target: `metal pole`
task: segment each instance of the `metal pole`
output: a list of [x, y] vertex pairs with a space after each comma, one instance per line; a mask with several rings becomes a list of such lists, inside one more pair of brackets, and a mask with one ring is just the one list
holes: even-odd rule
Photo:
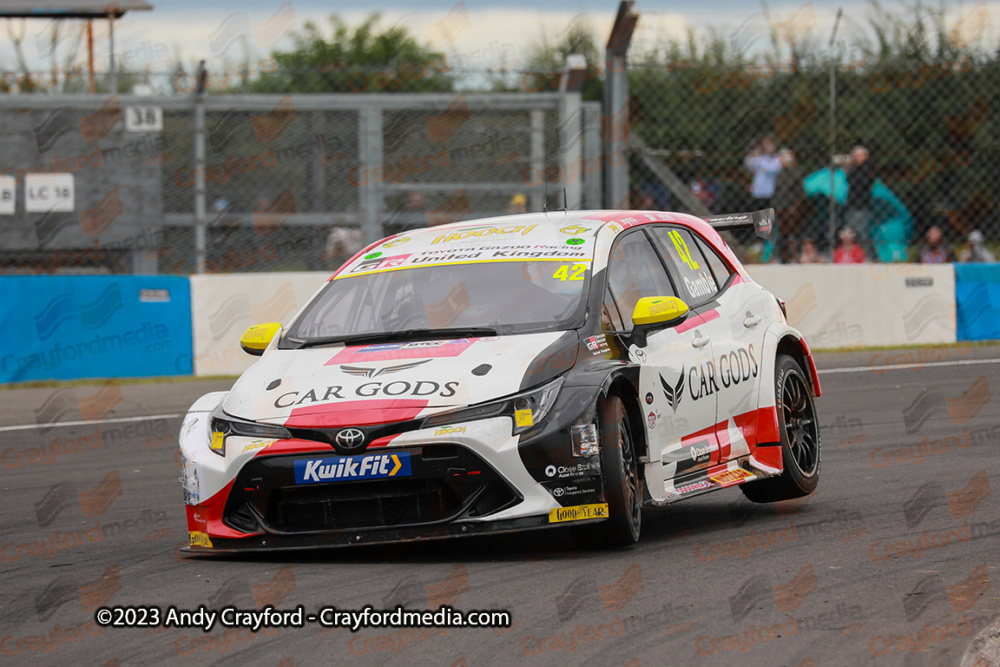
[[87, 27], [88, 51], [88, 62], [89, 80], [88, 89], [90, 94], [96, 94], [96, 85], [94, 65], [93, 40], [93, 24], [92, 20], [87, 20]]
[[206, 188], [204, 175], [205, 157], [205, 104], [204, 100], [206, 72], [204, 59], [199, 64], [197, 74], [197, 81], [195, 93], [194, 126], [193, 125], [195, 186], [194, 199], [195, 219], [194, 234], [195, 260], [195, 273], [200, 274], [205, 273], [206, 263]]
[[586, 61], [583, 56], [571, 55], [567, 57], [560, 83], [559, 121], [560, 158], [565, 176], [564, 201], [565, 206], [579, 211], [582, 197], [583, 166], [582, 161], [582, 91], [586, 69]]
[[[384, 163], [383, 112], [381, 107], [367, 104], [359, 114], [361, 163], [360, 174], [371, 174], [381, 172]], [[383, 237], [384, 199], [384, 191], [381, 185], [372, 178], [365, 177], [359, 193], [362, 216], [361, 226], [366, 244], [373, 243]]]
[[634, 0], [622, 0], [605, 49], [605, 81], [604, 100], [605, 132], [604, 153], [605, 181], [604, 206], [608, 208], [618, 207], [627, 208], [629, 188], [628, 133], [630, 127], [628, 114], [629, 88], [627, 65], [627, 54], [632, 36], [640, 15], [634, 12]]
[[839, 60], [839, 53], [836, 61], [833, 56], [833, 47], [843, 8], [838, 8], [836, 19], [829, 43], [830, 55], [830, 161], [830, 175], [828, 240], [831, 257], [835, 247], [836, 223], [835, 176], [836, 166], [836, 65]]
[[[602, 207], [602, 182], [603, 175], [602, 160], [601, 107], [599, 102], [588, 102], [583, 105], [584, 132], [583, 153], [583, 159], [588, 168], [583, 170], [583, 199], [582, 208], [587, 209], [597, 209]], [[597, 168], [592, 168], [592, 163]]]
[[110, 82], [111, 94], [113, 95], [117, 93], [117, 73], [114, 49], [114, 15], [109, 13], [110, 60]]
[[605, 157], [606, 179], [605, 208], [628, 208], [629, 176], [628, 145], [629, 110], [628, 106], [629, 86], [625, 55], [610, 56], [606, 61], [605, 115], [607, 131], [605, 133]]
[[[531, 174], [540, 175], [541, 181], [545, 181], [547, 177], [545, 171], [545, 148], [544, 144], [545, 134], [545, 113], [543, 109], [532, 109], [530, 113], [531, 133], [530, 153], [531, 167]], [[547, 205], [544, 194], [533, 192], [530, 199], [531, 205], [528, 210], [532, 212], [541, 212]]]

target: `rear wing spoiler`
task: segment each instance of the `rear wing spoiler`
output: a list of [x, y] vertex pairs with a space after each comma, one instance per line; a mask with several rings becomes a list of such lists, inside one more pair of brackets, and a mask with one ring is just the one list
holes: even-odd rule
[[753, 212], [728, 214], [705, 218], [706, 222], [718, 231], [727, 231], [753, 229], [757, 236], [772, 242], [775, 240], [776, 234], [775, 213], [773, 207]]

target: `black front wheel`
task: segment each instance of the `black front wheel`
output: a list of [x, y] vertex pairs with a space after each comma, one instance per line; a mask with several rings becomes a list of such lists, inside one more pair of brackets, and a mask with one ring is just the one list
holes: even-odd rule
[[815, 491], [818, 485], [820, 470], [820, 441], [819, 426], [810, 385], [802, 369], [792, 357], [780, 354], [776, 362], [775, 377], [776, 405], [778, 412], [784, 472], [779, 476], [741, 485], [741, 490], [748, 499], [757, 503], [767, 503], [807, 496]]
[[616, 396], [609, 396], [600, 404], [600, 452], [603, 474], [605, 495], [609, 508], [609, 519], [594, 526], [585, 526], [576, 536], [589, 546], [627, 546], [637, 542], [640, 536], [642, 491], [638, 457], [623, 400]]

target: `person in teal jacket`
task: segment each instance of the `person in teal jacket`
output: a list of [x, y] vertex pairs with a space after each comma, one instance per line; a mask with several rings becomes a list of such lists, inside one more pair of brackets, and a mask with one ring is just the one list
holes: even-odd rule
[[[879, 178], [875, 178], [872, 184], [871, 201], [871, 237], [877, 260], [881, 262], [908, 262], [907, 245], [913, 233], [913, 220], [907, 208], [891, 189]], [[828, 167], [814, 172], [804, 179], [803, 186], [807, 195], [828, 197], [830, 190], [830, 173]], [[838, 205], [843, 206], [847, 199], [848, 185], [845, 173], [838, 168], [834, 174], [834, 198]], [[825, 222], [826, 207], [818, 207], [818, 222]]]

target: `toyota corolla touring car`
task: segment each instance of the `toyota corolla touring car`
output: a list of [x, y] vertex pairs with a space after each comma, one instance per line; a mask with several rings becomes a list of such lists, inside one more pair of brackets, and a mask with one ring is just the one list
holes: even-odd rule
[[639, 540], [643, 507], [657, 507], [737, 484], [750, 501], [767, 503], [813, 493], [820, 475], [820, 438], [814, 400], [822, 392], [813, 358], [804, 337], [787, 323], [783, 302], [754, 282], [718, 232], [748, 228], [765, 237], [774, 233], [773, 210], [703, 220], [686, 214], [639, 211], [550, 212], [487, 219], [409, 232], [374, 243], [343, 265], [290, 322], [257, 324], [242, 334], [241, 347], [260, 358], [227, 392], [208, 393], [193, 404], [180, 429], [182, 480], [192, 554], [373, 544], [571, 526], [582, 540], [626, 546]]

